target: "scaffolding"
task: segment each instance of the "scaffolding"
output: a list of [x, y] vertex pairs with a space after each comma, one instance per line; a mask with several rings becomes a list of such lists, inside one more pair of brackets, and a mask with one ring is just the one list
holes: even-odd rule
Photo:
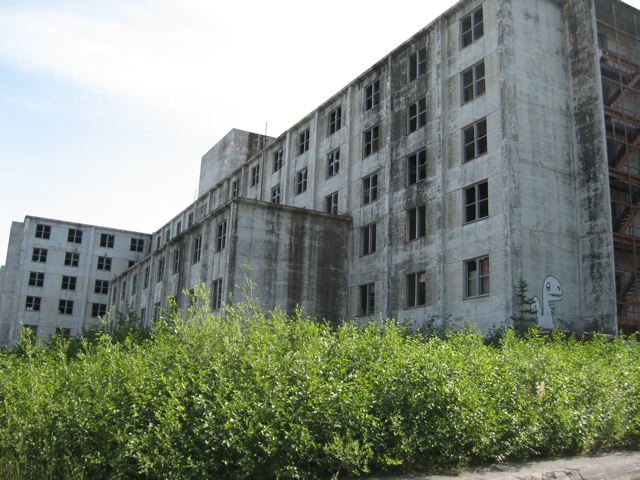
[[615, 262], [618, 329], [628, 333], [640, 330], [640, 214], [640, 126], [640, 52], [638, 46], [638, 28], [640, 24], [634, 9], [620, 2], [608, 0], [596, 0], [596, 11], [603, 97], [611, 203], [613, 242]]

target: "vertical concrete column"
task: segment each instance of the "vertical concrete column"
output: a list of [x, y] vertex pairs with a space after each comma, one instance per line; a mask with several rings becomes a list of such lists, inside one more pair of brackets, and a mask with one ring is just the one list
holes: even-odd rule
[[606, 133], [604, 127], [604, 111], [601, 87], [595, 8], [592, 0], [570, 0], [565, 3], [563, 10], [566, 27], [571, 84], [574, 149], [574, 165], [576, 192], [576, 228], [578, 240], [580, 279], [580, 316], [583, 322], [582, 330], [602, 329], [608, 333], [615, 333], [617, 328], [616, 315], [615, 274], [610, 203], [609, 176], [606, 149]]
[[522, 265], [521, 222], [521, 215], [519, 179], [518, 127], [515, 54], [514, 49], [514, 37], [512, 7], [512, 0], [499, 0], [496, 11], [497, 29], [498, 33], [497, 48], [499, 67], [499, 73], [498, 83], [500, 102], [500, 122], [501, 142], [500, 153], [502, 169], [503, 201], [502, 209], [505, 223], [505, 228], [503, 240], [504, 256], [504, 314], [503, 318], [508, 319], [513, 315], [513, 289], [519, 279], [524, 277]]

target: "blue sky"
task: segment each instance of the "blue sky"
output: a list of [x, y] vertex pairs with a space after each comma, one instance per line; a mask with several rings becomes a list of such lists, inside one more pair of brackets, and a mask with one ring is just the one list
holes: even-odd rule
[[[200, 157], [233, 127], [263, 133], [267, 122], [269, 135], [278, 135], [456, 2], [452, 0], [400, 0], [391, 4], [386, 0], [326, 0], [302, 4], [294, 0], [215, 2], [207, 0], [91, 0], [0, 0], [0, 264], [4, 263], [11, 221], [33, 215], [148, 232], [154, 231], [193, 200], [197, 188]], [[640, 0], [627, 2], [640, 8]]]

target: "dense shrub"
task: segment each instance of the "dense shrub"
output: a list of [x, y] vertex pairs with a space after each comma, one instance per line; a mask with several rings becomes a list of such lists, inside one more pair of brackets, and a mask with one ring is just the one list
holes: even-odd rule
[[349, 323], [336, 329], [312, 320], [277, 312], [266, 315], [240, 304], [219, 317], [194, 307], [186, 321], [179, 318], [158, 328], [148, 339], [135, 333], [118, 341], [103, 333], [79, 345], [61, 341], [47, 347], [24, 343], [21, 349], [0, 354], [0, 476], [6, 478], [225, 478], [311, 478], [352, 475], [378, 471], [418, 469], [456, 469], [470, 463], [524, 459], [541, 456], [640, 446], [640, 351], [636, 342], [623, 339], [610, 341], [599, 335], [585, 342], [556, 335], [519, 337], [508, 331], [498, 346], [487, 345], [479, 334], [466, 330], [447, 337], [414, 335], [392, 321], [380, 326]]

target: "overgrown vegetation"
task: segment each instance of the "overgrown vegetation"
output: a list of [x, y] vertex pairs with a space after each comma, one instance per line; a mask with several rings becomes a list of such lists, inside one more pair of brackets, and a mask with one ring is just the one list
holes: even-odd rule
[[469, 329], [446, 335], [414, 334], [393, 321], [380, 326], [349, 323], [336, 329], [298, 315], [290, 317], [281, 312], [265, 315], [251, 306], [236, 304], [222, 317], [212, 315], [195, 303], [185, 320], [176, 315], [147, 336], [128, 326], [116, 339], [103, 332], [81, 342], [59, 341], [47, 347], [25, 342], [18, 350], [0, 353], [0, 476], [4, 478], [82, 478], [245, 479], [339, 477], [380, 471], [457, 469], [471, 463], [529, 459], [534, 457], [640, 446], [640, 351], [637, 343], [620, 339], [610, 341], [599, 335], [587, 341], [558, 336], [519, 336], [508, 330], [497, 346], [485, 344], [483, 337]]

